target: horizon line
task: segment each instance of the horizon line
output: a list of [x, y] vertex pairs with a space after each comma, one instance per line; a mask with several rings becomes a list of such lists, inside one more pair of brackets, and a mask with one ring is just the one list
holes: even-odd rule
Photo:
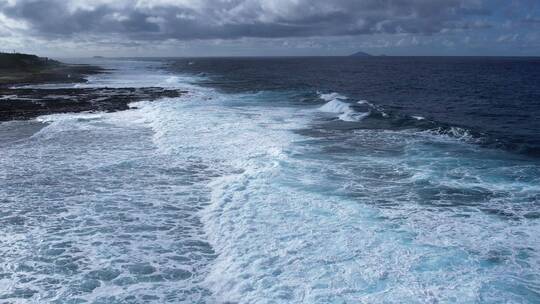
[[359, 56], [355, 56], [351, 55], [219, 55], [197, 56], [192, 56], [188, 55], [184, 56], [107, 56], [103, 55], [87, 56], [67, 56], [51, 57], [49, 58], [68, 59], [121, 59], [144, 58], [153, 58], [157, 59], [170, 58], [245, 58], [342, 58], [344, 57], [360, 59], [383, 58], [387, 57], [398, 58], [540, 58], [540, 55], [379, 55]]

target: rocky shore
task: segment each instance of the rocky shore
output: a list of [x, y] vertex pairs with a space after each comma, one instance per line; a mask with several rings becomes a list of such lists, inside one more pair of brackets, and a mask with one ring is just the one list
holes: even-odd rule
[[129, 108], [128, 103], [145, 100], [154, 100], [166, 97], [177, 97], [186, 92], [173, 89], [165, 89], [157, 87], [135, 88], [38, 88], [24, 87], [24, 85], [30, 85], [54, 83], [72, 83], [85, 82], [88, 75], [100, 73], [107, 73], [108, 71], [98, 67], [86, 65], [69, 65], [37, 56], [20, 54], [0, 54], [0, 64], [0, 104], [0, 121], [21, 120], [33, 119], [38, 116], [57, 113], [90, 112], [104, 111], [109, 112], [125, 110]]
[[34, 118], [38, 116], [57, 113], [92, 112], [102, 111], [107, 112], [119, 111], [129, 109], [128, 104], [133, 102], [145, 100], [153, 100], [166, 97], [179, 97], [184, 91], [166, 89], [155, 87], [148, 87], [146, 88], [80, 88], [58, 89], [27, 89], [25, 88], [13, 89], [8, 88], [0, 89], [0, 121], [19, 120], [26, 120]]

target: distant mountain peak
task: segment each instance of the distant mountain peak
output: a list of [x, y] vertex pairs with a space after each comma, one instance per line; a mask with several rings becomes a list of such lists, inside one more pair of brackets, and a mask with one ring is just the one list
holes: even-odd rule
[[360, 51], [355, 53], [349, 56], [353, 57], [370, 57], [373, 55]]

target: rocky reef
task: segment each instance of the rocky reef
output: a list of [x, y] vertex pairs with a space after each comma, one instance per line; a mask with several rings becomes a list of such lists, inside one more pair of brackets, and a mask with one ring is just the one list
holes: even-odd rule
[[0, 121], [19, 120], [27, 120], [42, 115], [73, 112], [92, 112], [103, 111], [108, 112], [125, 110], [129, 108], [129, 103], [145, 100], [153, 100], [166, 97], [179, 97], [184, 91], [156, 87], [134, 88], [54, 88], [34, 86], [38, 84], [63, 83], [73, 83], [86, 82], [86, 77], [93, 74], [102, 73], [107, 73], [108, 71], [96, 66], [66, 64], [50, 59], [33, 55], [13, 53], [14, 54], [0, 53]]

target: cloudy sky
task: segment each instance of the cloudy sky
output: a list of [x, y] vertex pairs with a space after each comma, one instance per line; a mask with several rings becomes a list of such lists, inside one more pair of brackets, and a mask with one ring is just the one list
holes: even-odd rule
[[54, 57], [71, 57], [95, 55], [114, 56], [194, 56], [309, 55], [344, 55], [360, 50], [375, 54], [404, 55], [540, 55], [540, 0], [0, 0], [0, 50], [38, 53]]

